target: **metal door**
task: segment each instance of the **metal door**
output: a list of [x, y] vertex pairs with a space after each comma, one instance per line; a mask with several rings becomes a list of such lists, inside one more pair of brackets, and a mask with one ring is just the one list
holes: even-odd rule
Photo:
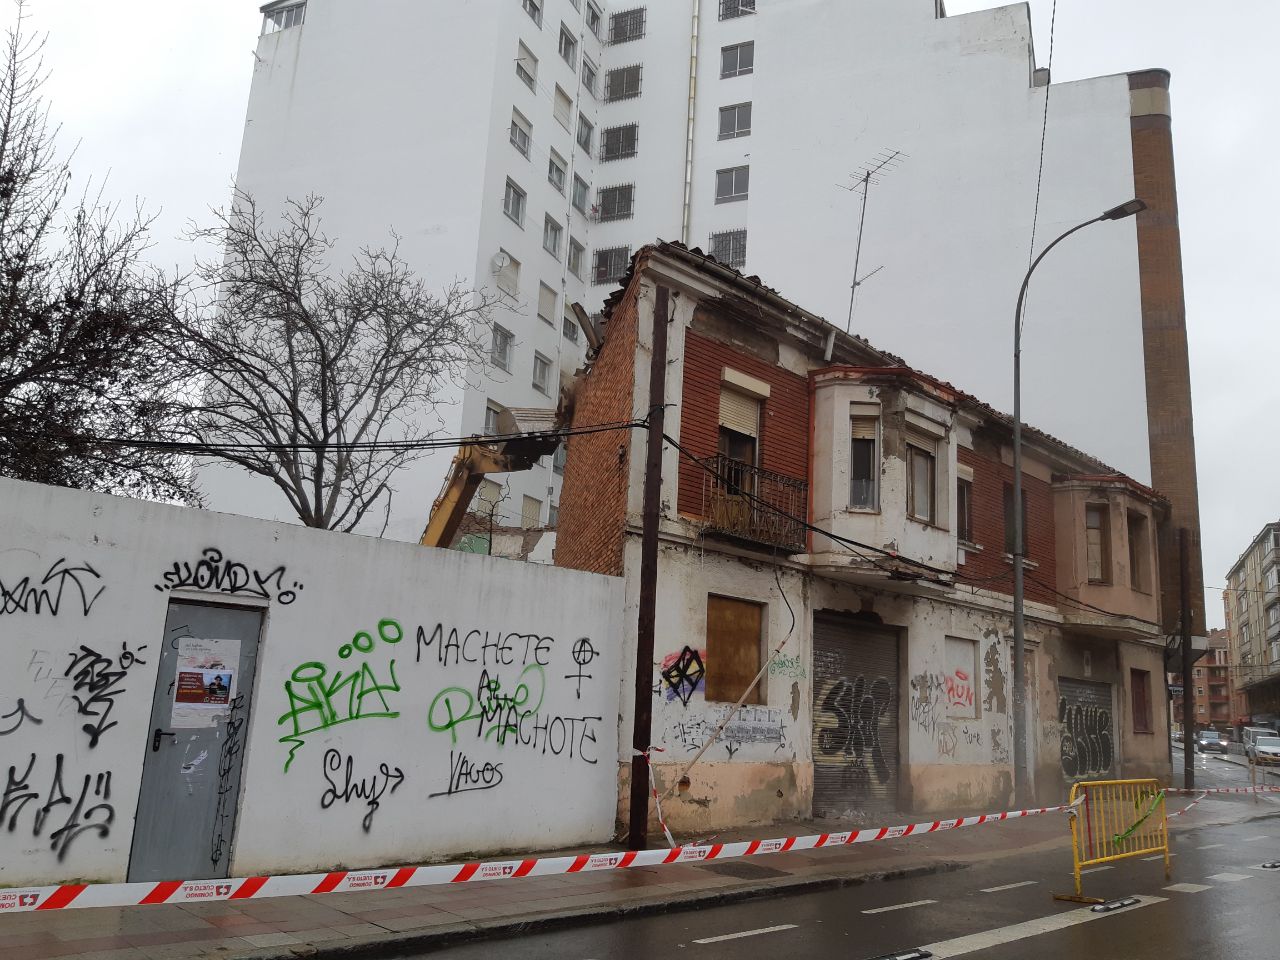
[[898, 679], [898, 636], [892, 631], [862, 625], [840, 616], [816, 614], [814, 620], [814, 716], [813, 739], [814, 783], [814, 816], [839, 818], [862, 813], [892, 810], [897, 802], [899, 766]]
[[231, 846], [239, 797], [240, 777], [263, 614], [258, 610], [171, 600], [168, 610], [163, 651], [159, 663], [128, 873], [129, 881], [220, 878], [228, 876]]
[[1114, 767], [1113, 693], [1111, 684], [1059, 677], [1058, 719], [1060, 726], [1060, 757], [1062, 773], [1067, 782], [1108, 778]]

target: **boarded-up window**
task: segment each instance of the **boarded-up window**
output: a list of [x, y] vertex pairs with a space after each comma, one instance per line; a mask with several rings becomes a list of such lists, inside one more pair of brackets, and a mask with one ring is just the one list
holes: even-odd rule
[[1108, 509], [1105, 504], [1087, 504], [1086, 509], [1086, 538], [1088, 577], [1089, 582], [1100, 583], [1108, 582], [1110, 569]]
[[978, 702], [976, 696], [977, 642], [967, 638], [945, 637], [945, 665], [944, 688], [947, 706], [947, 717], [958, 719], [976, 719], [978, 715]]
[[[717, 596], [708, 596], [707, 613], [707, 646], [706, 677], [703, 685], [707, 701], [736, 702], [759, 673], [762, 662], [762, 634], [764, 605]], [[745, 699], [746, 704], [762, 704], [764, 700], [761, 685], [757, 685]]]
[[1130, 669], [1132, 701], [1133, 726], [1134, 732], [1152, 733], [1152, 718], [1150, 684], [1150, 675], [1148, 671]]

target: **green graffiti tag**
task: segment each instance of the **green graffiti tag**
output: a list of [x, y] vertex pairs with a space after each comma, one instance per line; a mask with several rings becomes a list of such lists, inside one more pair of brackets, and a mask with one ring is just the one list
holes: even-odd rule
[[439, 691], [431, 703], [428, 714], [428, 726], [435, 733], [449, 733], [453, 744], [458, 740], [457, 727], [466, 722], [476, 721], [476, 737], [486, 741], [495, 739], [499, 745], [505, 745], [508, 736], [516, 734], [521, 719], [537, 713], [545, 698], [546, 684], [544, 667], [537, 663], [530, 663], [521, 672], [513, 690], [509, 693], [504, 691], [499, 677], [483, 669], [475, 692], [456, 686], [447, 687]]
[[[389, 696], [402, 691], [395, 673], [395, 662], [393, 658], [388, 664], [389, 681], [380, 681], [367, 660], [352, 670], [338, 669], [331, 674], [328, 666], [321, 661], [309, 661], [298, 665], [283, 685], [289, 709], [277, 719], [278, 726], [288, 724], [287, 731], [278, 741], [290, 745], [284, 768], [287, 773], [298, 750], [303, 746], [308, 735], [356, 720], [399, 717], [400, 713], [392, 708]], [[377, 644], [370, 632], [360, 631], [338, 650], [339, 659], [350, 660], [356, 653], [365, 654], [373, 652]], [[377, 626], [378, 638], [389, 645], [399, 644], [404, 635], [401, 625], [393, 619], [382, 619]]]

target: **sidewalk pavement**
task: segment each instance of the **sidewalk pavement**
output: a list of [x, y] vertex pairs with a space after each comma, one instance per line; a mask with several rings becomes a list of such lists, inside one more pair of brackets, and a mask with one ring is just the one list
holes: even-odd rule
[[[885, 841], [700, 864], [688, 864], [368, 892], [237, 901], [35, 912], [0, 917], [0, 956], [7, 960], [207, 960], [386, 957], [482, 938], [745, 899], [943, 872], [1018, 854], [1043, 851], [1062, 865], [1064, 888], [1069, 885], [1070, 847], [1066, 816], [1058, 813]], [[1175, 822], [1174, 831], [1280, 813], [1280, 801], [1260, 807], [1231, 800], [1204, 800], [1193, 815]], [[726, 832], [715, 837], [716, 842], [837, 832], [851, 825], [817, 821], [789, 821], [749, 831]], [[553, 854], [599, 852], [608, 846]], [[912, 823], [910, 816], [882, 822]]]

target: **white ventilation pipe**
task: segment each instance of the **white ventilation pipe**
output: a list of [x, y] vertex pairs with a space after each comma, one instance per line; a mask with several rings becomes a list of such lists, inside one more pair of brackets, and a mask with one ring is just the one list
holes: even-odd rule
[[701, 0], [693, 0], [691, 32], [691, 43], [687, 116], [686, 147], [681, 239], [685, 246], [691, 246], [691, 205], [693, 182], [693, 161], [697, 84], [697, 74], [700, 39], [700, 12]]

